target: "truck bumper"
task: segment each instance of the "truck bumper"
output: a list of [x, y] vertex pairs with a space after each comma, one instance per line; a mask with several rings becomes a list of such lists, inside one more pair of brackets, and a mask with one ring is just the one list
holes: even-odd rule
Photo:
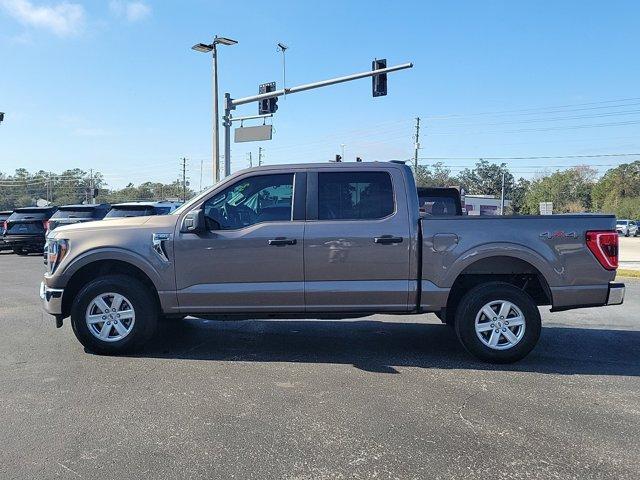
[[563, 287], [551, 287], [553, 301], [552, 312], [564, 311], [573, 309], [614, 305], [618, 305], [623, 303], [625, 291], [625, 284], [617, 282], [609, 282], [608, 284], [600, 285], [575, 286]]
[[624, 300], [625, 290], [625, 284], [616, 282], [609, 282], [609, 290], [606, 305], [617, 305], [622, 304]]
[[40, 286], [40, 297], [42, 301], [44, 311], [57, 317], [62, 317], [62, 305], [63, 289], [57, 289], [46, 286], [43, 281]]

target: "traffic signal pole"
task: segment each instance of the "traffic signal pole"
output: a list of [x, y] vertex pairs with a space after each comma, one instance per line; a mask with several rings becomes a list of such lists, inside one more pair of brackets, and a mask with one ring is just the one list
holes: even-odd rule
[[225, 93], [224, 113], [225, 141], [225, 169], [224, 174], [226, 178], [230, 173], [230, 155], [231, 145], [230, 145], [232, 118], [231, 111], [238, 106], [267, 99], [283, 96], [342, 83], [372, 76], [389, 73], [413, 67], [413, 63], [405, 63], [398, 65], [359, 73], [330, 79], [283, 89], [247, 97], [232, 99], [229, 93]]

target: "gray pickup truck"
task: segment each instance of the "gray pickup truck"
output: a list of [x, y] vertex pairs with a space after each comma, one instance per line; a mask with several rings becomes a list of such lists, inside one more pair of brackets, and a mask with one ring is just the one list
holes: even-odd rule
[[433, 312], [445, 323], [452, 326], [464, 347], [481, 360], [512, 363], [533, 350], [542, 329], [538, 305], [550, 305], [552, 311], [623, 303], [624, 284], [614, 283], [618, 256], [618, 239], [613, 215], [587, 215], [482, 217], [421, 215], [415, 182], [410, 167], [393, 162], [282, 165], [254, 168], [236, 173], [168, 215], [117, 219], [56, 228], [48, 237], [46, 269], [40, 293], [46, 311], [56, 317], [58, 327], [70, 315], [74, 333], [84, 346], [97, 353], [116, 354], [138, 348], [152, 337], [159, 317], [180, 318], [190, 315], [206, 318], [356, 318], [378, 313], [405, 315]]

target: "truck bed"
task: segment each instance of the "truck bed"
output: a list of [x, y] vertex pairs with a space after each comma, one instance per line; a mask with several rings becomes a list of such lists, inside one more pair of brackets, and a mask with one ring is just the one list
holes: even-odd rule
[[424, 217], [419, 222], [422, 243], [420, 304], [423, 310], [434, 310], [448, 294], [459, 275], [472, 274], [510, 275], [528, 273], [539, 276], [544, 282], [543, 288], [547, 289], [553, 309], [567, 309], [573, 306], [604, 305], [607, 301], [608, 283], [615, 279], [615, 271], [606, 270], [586, 246], [586, 232], [594, 230], [615, 230], [615, 216], [590, 214], [585, 215], [515, 216], [472, 216]]

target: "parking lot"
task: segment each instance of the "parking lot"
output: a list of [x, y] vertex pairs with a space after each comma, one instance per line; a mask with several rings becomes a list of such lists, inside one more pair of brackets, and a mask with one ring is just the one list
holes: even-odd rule
[[640, 270], [640, 237], [633, 238], [633, 237], [628, 238], [622, 237], [619, 237], [620, 245], [620, 268], [636, 270]]
[[0, 426], [0, 478], [296, 478], [640, 478], [640, 325], [640, 281], [628, 279], [625, 305], [551, 314], [543, 310], [544, 327], [540, 344], [526, 360], [510, 366], [480, 364], [463, 352], [453, 332], [431, 315], [416, 317], [376, 316], [356, 321], [276, 321], [220, 322], [191, 319], [162, 325], [155, 343], [134, 357], [101, 357], [85, 352], [75, 338], [67, 321], [60, 331], [41, 313], [37, 291], [43, 269], [41, 257], [0, 254]]

